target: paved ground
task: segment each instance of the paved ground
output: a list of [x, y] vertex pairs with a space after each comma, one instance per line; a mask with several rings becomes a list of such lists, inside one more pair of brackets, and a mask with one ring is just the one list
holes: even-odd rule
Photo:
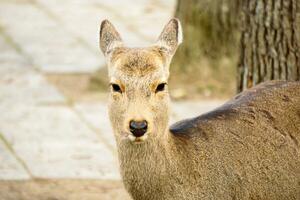
[[[44, 75], [51, 73], [92, 73], [104, 66], [104, 60], [98, 49], [98, 25], [102, 19], [108, 18], [116, 25], [129, 45], [146, 45], [154, 41], [163, 26], [172, 14], [174, 7], [174, 0], [148, 0], [134, 1], [84, 0], [67, 0], [63, 1], [53, 0], [0, 0], [0, 152], [0, 200], [39, 199], [91, 199], [124, 199], [128, 198], [121, 185], [116, 156], [116, 149], [107, 115], [106, 102], [76, 102], [71, 104], [66, 96], [62, 95], [56, 87], [48, 82]], [[187, 117], [191, 117], [214, 108], [222, 102], [190, 102], [174, 103], [173, 108], [172, 121]]]
[[169, 19], [173, 12], [174, 8], [175, 0], [142, 0], [138, 1], [128, 0], [91, 0], [87, 1], [81, 0], [67, 0], [63, 1], [57, 0], [0, 0], [0, 29], [2, 33], [11, 44], [30, 61], [33, 66], [44, 72], [91, 72], [104, 66], [104, 59], [100, 54], [98, 47], [98, 33], [100, 22], [104, 19], [109, 19], [117, 27], [127, 45], [146, 45], [156, 40], [163, 26]]

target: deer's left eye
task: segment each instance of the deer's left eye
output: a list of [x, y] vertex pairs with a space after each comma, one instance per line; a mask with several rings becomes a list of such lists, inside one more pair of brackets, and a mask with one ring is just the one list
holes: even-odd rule
[[156, 92], [155, 90], [156, 94], [158, 92], [164, 91], [166, 88], [167, 83], [160, 83], [156, 88]]

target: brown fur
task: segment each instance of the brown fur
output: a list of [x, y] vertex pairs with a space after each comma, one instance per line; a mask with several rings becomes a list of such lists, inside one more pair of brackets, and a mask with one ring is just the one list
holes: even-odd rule
[[[165, 28], [157, 44], [148, 48], [126, 48], [122, 46], [115, 46], [111, 53], [104, 52], [107, 56], [111, 82], [119, 84], [122, 89], [122, 93], [112, 91], [110, 99], [109, 113], [117, 143], [121, 173], [125, 187], [135, 200], [161, 200], [234, 199], [239, 200], [248, 199], [263, 200], [300, 199], [300, 82], [270, 82], [262, 84], [240, 94], [224, 105], [206, 114], [179, 122], [168, 128], [169, 96], [167, 90], [160, 92], [155, 92], [156, 86], [162, 82], [166, 82], [169, 74], [169, 64], [179, 42], [179, 22], [173, 19]], [[132, 140], [128, 125], [131, 119], [138, 120], [147, 120], [149, 126], [146, 138]], [[102, 31], [116, 31], [110, 27], [106, 30], [103, 24]], [[102, 45], [102, 50], [108, 47]]]

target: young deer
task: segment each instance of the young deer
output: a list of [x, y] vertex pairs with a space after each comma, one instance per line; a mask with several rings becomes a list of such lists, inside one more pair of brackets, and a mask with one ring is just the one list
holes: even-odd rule
[[300, 82], [270, 82], [262, 84], [240, 94], [224, 105], [206, 114], [191, 119], [187, 119], [168, 127], [169, 111], [169, 97], [167, 84], [171, 59], [182, 39], [180, 24], [177, 19], [172, 19], [164, 28], [156, 44], [146, 48], [128, 48], [124, 46], [120, 36], [111, 23], [106, 20], [102, 22], [100, 33], [100, 47], [107, 60], [111, 89], [109, 113], [117, 144], [121, 173], [125, 187], [135, 200], [200, 200], [254, 199], [275, 200], [300, 199]]

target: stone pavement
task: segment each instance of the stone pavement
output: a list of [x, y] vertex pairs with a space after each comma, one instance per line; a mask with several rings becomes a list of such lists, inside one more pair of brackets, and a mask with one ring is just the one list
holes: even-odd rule
[[113, 22], [128, 45], [136, 45], [143, 46], [155, 41], [164, 25], [172, 15], [174, 8], [175, 0], [141, 0], [137, 1], [129, 0], [55, 0], [0, 0], [0, 30], [14, 46], [17, 49], [30, 60], [32, 65], [44, 72], [64, 73], [73, 73], [92, 72], [104, 66], [104, 59], [101, 55], [98, 49], [98, 34], [100, 22], [104, 19], [108, 19]]
[[[143, 0], [139, 1], [123, 0], [114, 1], [104, 0], [67, 0], [63, 1], [55, 0], [0, 0], [0, 144], [0, 180], [29, 180], [35, 178], [55, 179], [59, 178], [115, 180], [120, 179], [116, 157], [116, 148], [109, 122], [105, 102], [87, 103], [81, 101], [71, 105], [67, 98], [45, 79], [45, 73], [92, 73], [104, 66], [104, 60], [98, 49], [98, 27], [101, 20], [108, 17], [120, 31], [125, 41], [130, 45], [147, 45], [155, 40], [163, 26], [173, 14], [175, 0]], [[174, 103], [173, 108], [172, 121], [193, 116], [209, 110], [221, 104], [221, 102], [188, 102]]]

